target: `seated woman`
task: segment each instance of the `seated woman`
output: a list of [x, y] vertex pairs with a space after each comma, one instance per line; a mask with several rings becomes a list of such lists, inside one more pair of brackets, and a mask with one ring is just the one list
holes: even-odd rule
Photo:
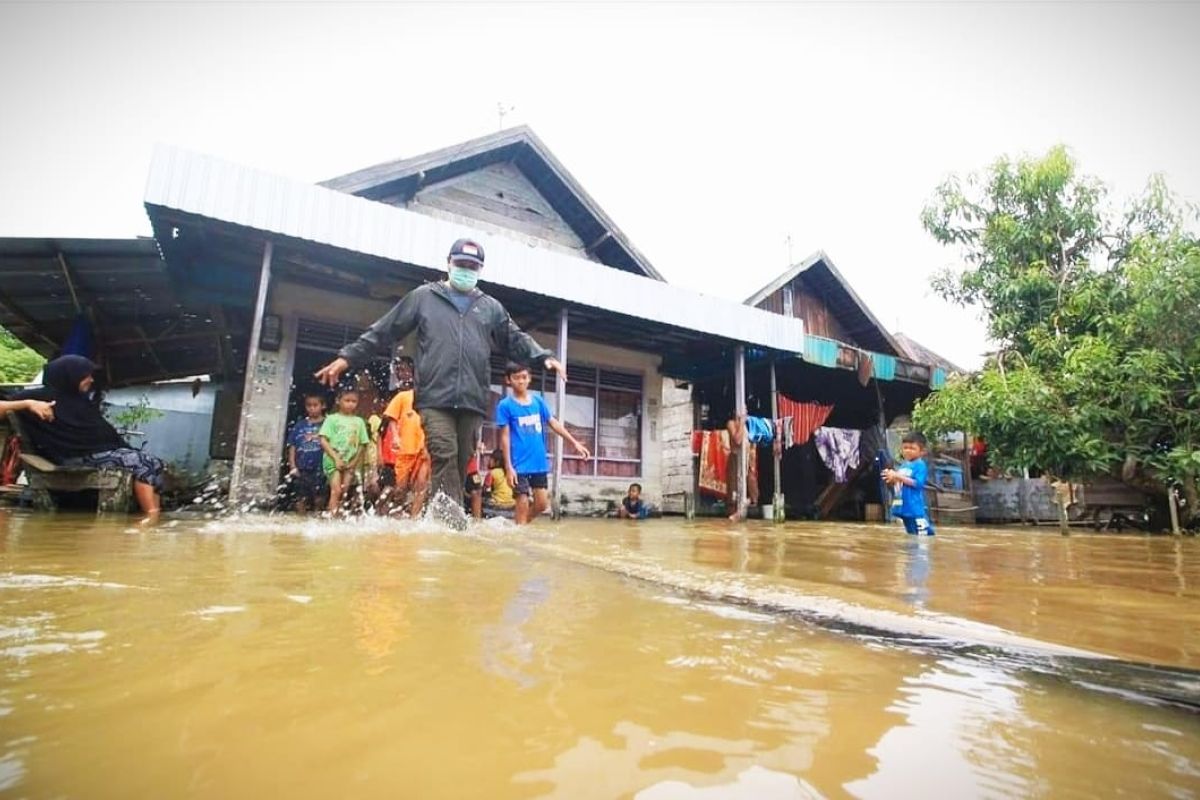
[[[142, 511], [155, 516], [160, 510], [160, 494], [163, 483], [164, 464], [160, 459], [130, 447], [87, 397], [94, 383], [95, 364], [85, 357], [69, 354], [48, 362], [43, 371], [43, 385], [16, 393], [13, 398], [19, 403], [35, 402], [20, 410], [23, 425], [38, 453], [56, 464], [112, 468], [132, 473], [134, 495]], [[49, 419], [40, 412], [41, 404], [49, 404], [53, 411]]]

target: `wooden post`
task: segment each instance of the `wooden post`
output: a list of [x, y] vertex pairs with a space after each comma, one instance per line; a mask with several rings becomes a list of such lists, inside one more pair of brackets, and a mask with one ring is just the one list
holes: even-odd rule
[[1060, 531], [1061, 535], [1065, 536], [1069, 536], [1069, 519], [1067, 509], [1071, 494], [1071, 486], [1068, 481], [1063, 480], [1051, 482], [1055, 495], [1055, 499], [1057, 507]]
[[[774, 490], [772, 500], [773, 522], [780, 523], [785, 520], [784, 505], [784, 495], [781, 484], [781, 465], [782, 443], [777, 441], [772, 446], [774, 481]], [[771, 409], [772, 425], [779, 417], [777, 377], [775, 360], [771, 359], [770, 368]], [[782, 431], [776, 431], [777, 438]]]
[[[560, 498], [560, 479], [562, 470], [564, 441], [562, 437], [554, 436], [554, 470], [552, 480], [552, 494], [551, 499], [552, 517], [556, 520], [561, 518], [562, 512]], [[557, 358], [565, 372], [567, 361], [568, 311], [564, 306], [560, 311], [557, 345]], [[556, 378], [556, 415], [565, 426], [565, 391], [566, 381], [564, 375], [558, 374]]]
[[[739, 451], [736, 497], [736, 514], [739, 519], [744, 519], [747, 511], [747, 496], [748, 442], [743, 429]], [[738, 424], [742, 426], [746, 411], [745, 360], [744, 345], [737, 345], [735, 349], [735, 417]]]
[[258, 357], [259, 345], [271, 274], [271, 268], [273, 253], [273, 242], [268, 239], [264, 245], [255, 309], [247, 352], [247, 363], [244, 377], [243, 398], [239, 418], [237, 439], [230, 484], [230, 499], [235, 502], [239, 500], [239, 494], [247, 447], [248, 410], [254, 393], [255, 368]]
[[[899, 488], [889, 486], [880, 473], [877, 480], [881, 506], [881, 520], [889, 525], [893, 520], [893, 510], [892, 501]], [[883, 398], [878, 379], [872, 376], [871, 381], [873, 385], [877, 401], [878, 425], [882, 438], [884, 451], [888, 452], [888, 464], [892, 464], [891, 460], [895, 454], [890, 452], [887, 435], [887, 421]], [[873, 459], [879, 454], [872, 454]]]
[[1178, 537], [1182, 533], [1179, 520], [1176, 492], [1174, 486], [1168, 486], [1168, 505], [1172, 529], [1172, 533]]

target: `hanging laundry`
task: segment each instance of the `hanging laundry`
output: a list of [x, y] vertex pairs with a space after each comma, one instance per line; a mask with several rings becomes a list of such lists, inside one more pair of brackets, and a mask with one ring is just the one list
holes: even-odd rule
[[856, 430], [826, 427], [816, 429], [813, 436], [820, 457], [833, 474], [836, 483], [845, 483], [849, 471], [859, 465], [860, 461], [859, 447], [861, 432]]
[[729, 439], [726, 431], [701, 431], [699, 479], [698, 484], [701, 492], [723, 498], [727, 495], [728, 488], [726, 478], [728, 455], [728, 446], [722, 444], [722, 436]]
[[789, 416], [774, 420], [776, 449], [781, 450], [789, 448], [795, 444], [794, 439], [794, 419]]
[[746, 427], [746, 434], [750, 443], [755, 444], [768, 444], [772, 442], [774, 437], [773, 426], [771, 420], [760, 417], [747, 416], [745, 421]]
[[834, 409], [833, 405], [823, 405], [812, 403], [800, 403], [780, 394], [778, 400], [779, 414], [783, 417], [791, 417], [793, 421], [792, 437], [794, 445], [801, 445], [805, 443], [811, 438], [813, 431], [822, 426]]

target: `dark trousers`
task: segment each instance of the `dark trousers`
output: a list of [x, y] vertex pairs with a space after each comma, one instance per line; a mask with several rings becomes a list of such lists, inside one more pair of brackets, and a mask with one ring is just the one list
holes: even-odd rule
[[431, 498], [440, 491], [457, 503], [461, 504], [466, 466], [474, 451], [484, 415], [468, 410], [422, 408], [420, 412], [432, 465]]

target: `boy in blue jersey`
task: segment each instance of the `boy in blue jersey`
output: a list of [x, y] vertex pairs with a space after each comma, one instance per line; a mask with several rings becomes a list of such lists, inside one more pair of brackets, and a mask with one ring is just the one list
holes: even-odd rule
[[323, 496], [328, 488], [322, 468], [323, 453], [319, 433], [325, 418], [324, 398], [319, 394], [305, 393], [303, 401], [306, 416], [294, 422], [287, 436], [287, 458], [289, 469], [288, 476], [297, 511], [304, 512], [319, 509], [323, 504]]
[[591, 457], [588, 449], [574, 437], [558, 419], [554, 418], [542, 397], [529, 392], [531, 375], [528, 367], [510, 362], [506, 369], [506, 380], [512, 391], [512, 395], [501, 400], [496, 409], [496, 424], [500, 432], [500, 449], [503, 455], [506, 477], [517, 496], [513, 520], [518, 524], [526, 524], [548, 508], [547, 475], [549, 469], [543, 428], [548, 427], [571, 444], [583, 458]]
[[916, 432], [910, 432], [903, 437], [901, 448], [902, 463], [896, 469], [885, 469], [882, 473], [884, 480], [892, 485], [894, 491], [898, 491], [901, 501], [899, 510], [894, 512], [903, 520], [906, 532], [913, 535], [934, 535], [935, 531], [933, 525], [929, 522], [924, 499], [924, 490], [927, 478], [927, 467], [924, 460], [927, 445], [924, 436]]

